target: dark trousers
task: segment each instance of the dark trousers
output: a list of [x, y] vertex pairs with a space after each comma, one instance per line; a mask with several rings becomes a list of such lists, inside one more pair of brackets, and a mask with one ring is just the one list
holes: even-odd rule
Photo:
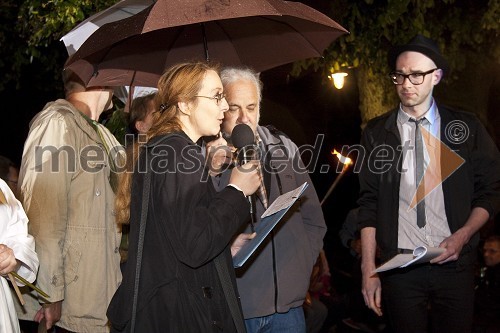
[[445, 332], [462, 333], [470, 333], [472, 327], [474, 296], [474, 273], [472, 265], [458, 269], [456, 261], [442, 265], [434, 264], [425, 264], [389, 271], [381, 276], [382, 285], [383, 308], [394, 331], [400, 333], [422, 333], [427, 332], [440, 333]]

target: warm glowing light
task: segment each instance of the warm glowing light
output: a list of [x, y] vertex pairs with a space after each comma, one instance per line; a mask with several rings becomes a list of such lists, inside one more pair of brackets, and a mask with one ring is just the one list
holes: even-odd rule
[[331, 79], [333, 79], [333, 83], [336, 89], [342, 89], [344, 85], [345, 79], [345, 78], [348, 74], [344, 72], [338, 72], [330, 75]]
[[334, 149], [331, 152], [331, 154], [336, 155], [340, 162], [343, 163], [342, 171], [340, 173], [335, 179], [334, 181], [328, 190], [325, 196], [320, 203], [321, 207], [322, 206], [339, 182], [342, 177], [347, 171], [349, 167], [349, 165], [353, 163], [351, 159], [347, 156], [343, 156], [338, 152]]
[[341, 155], [341, 154], [334, 149], [331, 153], [335, 155], [336, 155], [340, 162], [344, 164], [344, 165], [348, 165], [352, 164], [352, 160], [349, 157]]

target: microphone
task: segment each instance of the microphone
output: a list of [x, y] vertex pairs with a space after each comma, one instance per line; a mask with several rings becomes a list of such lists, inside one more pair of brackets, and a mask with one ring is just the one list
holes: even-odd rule
[[[245, 164], [253, 159], [255, 155], [255, 144], [254, 146], [255, 137], [252, 129], [248, 125], [244, 124], [239, 124], [234, 127], [231, 135], [231, 139], [232, 143], [237, 150], [237, 158], [239, 165]], [[255, 216], [256, 208], [255, 195], [251, 195], [247, 197], [249, 202], [249, 206], [251, 219], [251, 229], [254, 233], [254, 225], [256, 222], [256, 214]]]
[[[233, 142], [234, 146], [238, 149], [237, 154], [237, 159], [240, 165], [244, 164], [252, 159], [260, 161], [261, 153], [259, 150], [259, 142], [261, 142], [260, 138], [257, 133], [255, 136], [249, 125], [239, 124], [233, 130], [235, 143]], [[262, 173], [262, 166], [260, 162], [258, 170], [260, 181], [260, 186], [255, 194], [259, 197], [265, 209], [268, 209], [268, 201], [267, 194]]]
[[255, 145], [254, 147], [255, 138], [254, 134], [252, 130], [248, 125], [244, 124], [239, 124], [234, 127], [232, 132], [231, 141], [234, 146], [237, 150], [237, 158], [239, 165], [243, 165], [253, 159], [255, 155]]

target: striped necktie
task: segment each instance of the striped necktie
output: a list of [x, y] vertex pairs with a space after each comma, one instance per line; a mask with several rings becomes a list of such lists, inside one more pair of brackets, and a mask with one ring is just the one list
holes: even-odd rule
[[[264, 175], [262, 168], [262, 160], [260, 160], [259, 165], [259, 171], [258, 169], [260, 180], [260, 185], [256, 192], [256, 193], [263, 205], [266, 210], [268, 207], [268, 199], [267, 192], [265, 186], [263, 177]], [[256, 143], [257, 147], [260, 152], [259, 156], [261, 157], [264, 156], [263, 145], [261, 140], [258, 134], [255, 135]]]

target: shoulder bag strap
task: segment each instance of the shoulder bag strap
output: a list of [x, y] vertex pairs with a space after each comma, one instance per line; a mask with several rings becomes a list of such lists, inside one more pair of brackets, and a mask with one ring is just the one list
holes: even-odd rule
[[246, 330], [243, 317], [241, 312], [240, 307], [237, 301], [237, 297], [234, 290], [224, 256], [224, 251], [214, 259], [214, 261], [220, 281], [222, 285], [223, 291], [228, 303], [229, 308], [238, 333], [245, 333]]
[[[144, 177], [142, 201], [140, 224], [138, 244], [137, 257], [135, 276], [132, 310], [131, 327], [130, 332], [133, 333], [135, 332], [135, 325], [137, 308], [139, 288], [139, 284], [141, 268], [142, 261], [143, 249], [147, 217], [149, 204], [150, 190], [151, 174], [150, 170], [146, 170]], [[143, 154], [148, 154], [146, 148]]]

